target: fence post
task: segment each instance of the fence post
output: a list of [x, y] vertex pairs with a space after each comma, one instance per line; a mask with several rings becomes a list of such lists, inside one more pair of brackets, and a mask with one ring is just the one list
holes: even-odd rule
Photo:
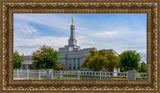
[[80, 80], [80, 70], [78, 70], [78, 80]]
[[136, 71], [132, 70], [128, 70], [127, 73], [127, 80], [136, 80]]
[[19, 69], [17, 69], [17, 77], [19, 80], [19, 76], [20, 72]]
[[60, 70], [60, 80], [62, 80], [62, 70]]
[[51, 74], [51, 80], [53, 80], [53, 71]]
[[100, 81], [101, 79], [101, 70], [100, 72]]
[[39, 71], [39, 81], [40, 79], [40, 69]]
[[47, 80], [51, 80], [51, 77], [52, 69], [46, 69], [46, 78]]
[[53, 69], [51, 69], [50, 72], [50, 80], [53, 80]]
[[27, 79], [29, 79], [29, 69], [27, 69]]
[[126, 77], [128, 81], [128, 72], [126, 72]]

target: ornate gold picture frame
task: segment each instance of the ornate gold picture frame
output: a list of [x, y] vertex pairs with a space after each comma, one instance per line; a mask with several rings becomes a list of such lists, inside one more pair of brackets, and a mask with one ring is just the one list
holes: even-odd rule
[[[1, 21], [0, 30], [0, 44], [1, 42], [0, 53], [0, 82], [1, 84], [0, 89], [0, 93], [15, 92], [59, 92], [57, 93], [64, 92], [117, 92], [123, 92], [121, 93], [128, 92], [137, 92], [141, 93], [143, 92], [147, 92], [160, 93], [159, 71], [160, 71], [159, 64], [159, 26], [159, 1], [157, 0], [150, 1], [150, 0], [122, 0], [36, 0], [32, 1], [12, 0], [0, 0], [0, 7], [1, 13], [0, 17]], [[13, 80], [13, 42], [14, 44], [13, 37], [13, 13], [146, 13], [147, 15], [147, 80], [122, 80], [124, 81], [118, 80], [24, 80]]]

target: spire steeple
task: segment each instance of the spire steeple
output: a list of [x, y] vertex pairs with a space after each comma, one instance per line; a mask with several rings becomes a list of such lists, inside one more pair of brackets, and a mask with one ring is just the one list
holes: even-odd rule
[[73, 15], [72, 18], [72, 25], [74, 23], [73, 19]]
[[65, 52], [70, 51], [80, 50], [80, 48], [77, 44], [77, 41], [75, 37], [75, 26], [73, 24], [73, 15], [72, 18], [72, 23], [70, 27], [70, 38], [68, 40], [68, 45], [66, 45], [62, 48], [59, 48], [60, 53], [61, 52]]
[[70, 43], [67, 45], [72, 46], [73, 46], [77, 44], [77, 40], [75, 38], [75, 26], [73, 24], [73, 15], [72, 17], [72, 23], [71, 27], [70, 31], [71, 29], [70, 34], [70, 38], [68, 43]]

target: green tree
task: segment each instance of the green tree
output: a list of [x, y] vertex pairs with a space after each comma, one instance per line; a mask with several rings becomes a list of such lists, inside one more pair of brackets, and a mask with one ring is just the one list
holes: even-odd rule
[[90, 50], [90, 54], [84, 59], [84, 61], [81, 65], [81, 67], [85, 67], [90, 69], [94, 69], [95, 71], [106, 70], [113, 71], [114, 67], [118, 67], [119, 62], [119, 58], [116, 56], [110, 51], [107, 52], [106, 50], [101, 50], [97, 51], [93, 50]]
[[138, 68], [138, 72], [146, 72], [147, 70], [147, 66], [145, 62], [141, 62]]
[[16, 50], [13, 54], [13, 66], [14, 64], [13, 68], [15, 69], [19, 69], [21, 66], [21, 62], [25, 61], [24, 60], [22, 55], [20, 55]]
[[64, 66], [63, 64], [57, 64], [58, 68], [57, 66], [56, 70], [63, 70]]
[[136, 53], [136, 51], [130, 50], [126, 51], [123, 52], [119, 55], [120, 65], [121, 70], [125, 71], [130, 70], [135, 70], [133, 69], [137, 70], [138, 69], [138, 65], [141, 59], [141, 57], [139, 53]]
[[58, 56], [59, 56], [59, 55], [58, 51], [57, 51], [52, 48], [48, 46], [43, 45], [42, 47], [41, 47], [37, 50], [32, 53], [32, 57], [33, 63], [32, 68], [39, 69], [58, 69], [58, 64], [60, 64]]
[[114, 54], [113, 52], [109, 51], [108, 50], [107, 57], [109, 61], [108, 65], [107, 63], [107, 69], [108, 67], [109, 71], [113, 71], [114, 67], [118, 68], [119, 66], [119, 57], [115, 55]]

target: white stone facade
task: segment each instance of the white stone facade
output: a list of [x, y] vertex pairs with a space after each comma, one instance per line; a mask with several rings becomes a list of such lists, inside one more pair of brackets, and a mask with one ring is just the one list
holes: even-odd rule
[[60, 52], [60, 56], [59, 57], [61, 64], [65, 65], [64, 66], [64, 70], [90, 70], [86, 68], [81, 68], [80, 66], [83, 62], [84, 58], [89, 55], [90, 52], [88, 52], [92, 49], [95, 50], [96, 48], [86, 48], [88, 49], [84, 49], [72, 51], [64, 52]]
[[[64, 70], [83, 70], [81, 71], [86, 70], [84, 71], [88, 70], [92, 70], [93, 69], [83, 68], [79, 66], [84, 62], [84, 58], [86, 58], [89, 54], [91, 49], [92, 50], [97, 50], [97, 49], [93, 47], [94, 48], [90, 48], [80, 49], [79, 45], [78, 47], [77, 45], [77, 41], [75, 37], [75, 26], [72, 24], [71, 26], [70, 37], [68, 41], [68, 45], [63, 46], [65, 47], [59, 48], [60, 55], [59, 58], [60, 59], [60, 63], [64, 65]], [[111, 51], [116, 55], [118, 56], [118, 54], [112, 49], [108, 49], [105, 51]], [[114, 71], [116, 71], [115, 69]]]

